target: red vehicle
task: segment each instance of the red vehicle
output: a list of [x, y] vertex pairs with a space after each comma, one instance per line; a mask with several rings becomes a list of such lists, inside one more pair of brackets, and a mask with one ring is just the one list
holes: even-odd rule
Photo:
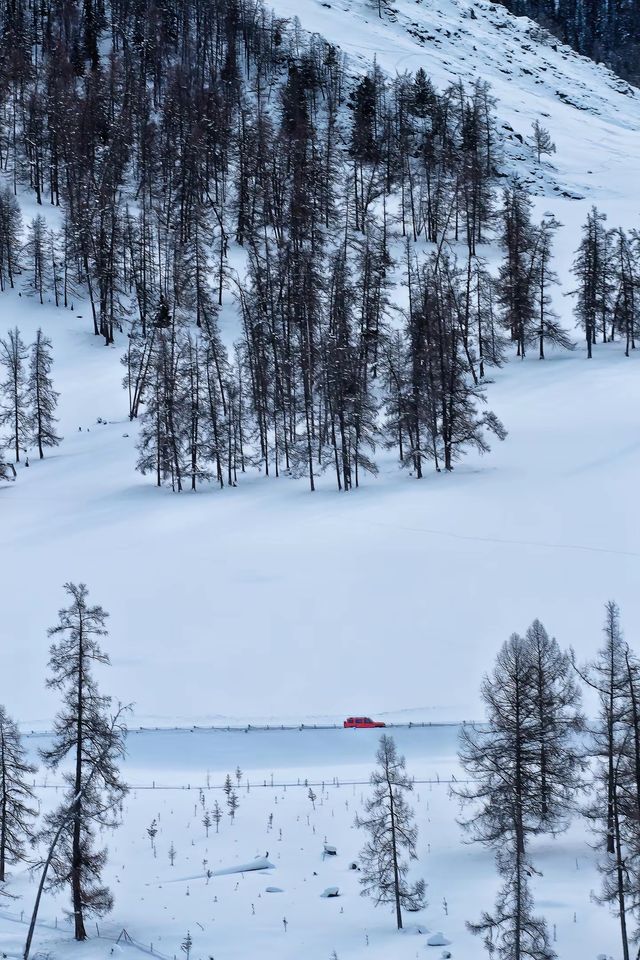
[[343, 728], [361, 729], [384, 728], [385, 724], [384, 722], [374, 721], [368, 717], [349, 717], [344, 721]]

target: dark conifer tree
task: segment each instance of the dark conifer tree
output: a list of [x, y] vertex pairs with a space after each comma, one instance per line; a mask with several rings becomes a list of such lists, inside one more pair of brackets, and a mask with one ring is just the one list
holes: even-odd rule
[[371, 897], [376, 904], [393, 904], [398, 930], [403, 926], [402, 908], [418, 910], [426, 905], [424, 880], [409, 883], [407, 855], [410, 861], [417, 859], [416, 849], [417, 835], [413, 814], [405, 796], [413, 790], [413, 784], [406, 772], [405, 758], [398, 755], [393, 737], [382, 735], [376, 757], [378, 768], [371, 774], [372, 796], [365, 801], [364, 816], [356, 818], [356, 826], [367, 830], [370, 836], [361, 854], [361, 877], [362, 895]]
[[538, 832], [542, 822], [542, 797], [539, 790], [538, 766], [540, 753], [537, 737], [538, 721], [533, 705], [534, 679], [528, 645], [520, 635], [514, 633], [499, 651], [493, 673], [482, 681], [481, 694], [486, 709], [488, 723], [486, 727], [462, 727], [460, 757], [462, 765], [475, 784], [458, 792], [463, 803], [473, 805], [472, 815], [462, 823], [472, 840], [498, 848], [506, 838], [512, 840], [514, 849], [524, 855], [527, 835]]
[[593, 662], [579, 669], [580, 676], [598, 695], [599, 711], [592, 732], [591, 754], [595, 761], [593, 798], [586, 811], [597, 838], [601, 856], [599, 865], [602, 881], [599, 902], [613, 905], [619, 919], [623, 960], [631, 960], [631, 932], [629, 928], [629, 915], [632, 909], [638, 910], [638, 842], [637, 819], [640, 801], [635, 765], [636, 757], [640, 758], [635, 709], [638, 694], [636, 670], [631, 653], [623, 638], [618, 606], [610, 600], [605, 606], [604, 643]]
[[111, 700], [99, 692], [94, 674], [95, 666], [109, 664], [109, 658], [101, 649], [100, 638], [108, 634], [105, 625], [108, 614], [99, 606], [89, 606], [86, 585], [67, 583], [65, 589], [71, 601], [68, 607], [60, 611], [58, 624], [50, 629], [49, 634], [54, 639], [50, 651], [50, 675], [46, 684], [62, 696], [62, 706], [55, 720], [52, 746], [42, 751], [42, 759], [49, 768], [56, 769], [66, 760], [71, 760], [71, 770], [63, 774], [67, 787], [67, 794], [60, 808], [47, 815], [42, 833], [44, 839], [54, 837], [63, 822], [65, 827], [51, 860], [52, 876], [49, 884], [55, 888], [70, 887], [75, 940], [85, 940], [87, 936], [85, 920], [90, 916], [103, 916], [112, 909], [113, 896], [101, 879], [107, 856], [106, 849], [96, 849], [95, 836], [97, 828], [115, 828], [119, 821], [119, 806], [127, 790], [119, 774], [118, 763], [124, 754], [125, 727], [111, 717]]
[[543, 156], [555, 153], [556, 149], [555, 145], [548, 130], [540, 124], [536, 118], [532, 125], [532, 133], [529, 139], [537, 158], [538, 164], [540, 164]]
[[620, 228], [611, 232], [611, 266], [614, 289], [614, 308], [613, 317], [616, 328], [625, 344], [625, 356], [629, 357], [631, 349], [635, 349], [636, 334], [640, 305], [637, 294], [640, 275], [630, 240], [625, 231]]
[[8, 287], [13, 288], [16, 276], [21, 272], [21, 246], [22, 220], [19, 203], [10, 189], [7, 187], [0, 192], [0, 291], [4, 291]]
[[550, 343], [564, 349], [573, 349], [574, 345], [553, 307], [551, 292], [551, 288], [559, 284], [558, 277], [552, 266], [552, 249], [554, 235], [560, 225], [553, 216], [545, 216], [536, 230], [535, 253], [536, 318], [535, 323], [539, 349], [539, 359], [545, 359], [545, 345]]
[[0, 384], [0, 427], [5, 428], [4, 445], [13, 450], [16, 462], [20, 462], [20, 453], [25, 447], [30, 431], [30, 421], [27, 398], [27, 375], [26, 364], [28, 353], [17, 327], [8, 331], [7, 336], [0, 339], [0, 369], [4, 374], [4, 378]]
[[574, 679], [570, 655], [561, 650], [555, 638], [550, 637], [542, 623], [536, 618], [528, 629], [525, 638], [531, 660], [532, 678], [532, 706], [536, 724], [535, 741], [538, 754], [535, 764], [540, 794], [540, 829], [544, 832], [557, 833], [567, 828], [571, 815], [576, 811], [576, 797], [584, 783], [587, 764], [580, 735], [584, 731], [585, 721], [581, 709], [581, 691]]
[[24, 259], [26, 275], [24, 286], [27, 293], [38, 297], [41, 305], [50, 290], [52, 279], [52, 266], [48, 250], [48, 232], [45, 218], [40, 215], [33, 219], [28, 229], [26, 243], [24, 249]]
[[0, 705], [0, 883], [6, 881], [6, 869], [8, 864], [21, 862], [25, 858], [26, 846], [33, 836], [33, 826], [36, 813], [34, 793], [30, 780], [37, 768], [27, 760], [17, 724], [8, 715], [4, 707]]
[[471, 839], [495, 849], [497, 869], [504, 883], [492, 912], [485, 911], [479, 921], [468, 925], [472, 932], [482, 936], [489, 951], [506, 960], [516, 957], [549, 960], [555, 956], [544, 920], [535, 916], [527, 878], [534, 872], [528, 855], [527, 837], [544, 832], [557, 832], [567, 827], [569, 811], [573, 810], [585, 763], [575, 735], [582, 727], [577, 688], [568, 674], [568, 660], [536, 619], [523, 638], [515, 633], [499, 652], [493, 674], [485, 679], [481, 688], [489, 722], [486, 727], [464, 727], [461, 733], [460, 760], [474, 784], [455, 790], [462, 802], [474, 808], [463, 824]]
[[52, 347], [50, 339], [43, 334], [42, 330], [38, 329], [35, 340], [31, 347], [27, 391], [27, 399], [31, 424], [31, 440], [38, 449], [40, 458], [44, 458], [44, 449], [57, 446], [61, 439], [57, 434], [55, 413], [59, 394], [54, 390], [51, 372], [53, 360], [51, 352]]
[[612, 313], [612, 278], [610, 240], [606, 227], [606, 216], [593, 207], [588, 215], [572, 270], [578, 279], [577, 297], [575, 311], [578, 322], [584, 330], [586, 342], [588, 359], [592, 357], [592, 348], [596, 341], [599, 330], [603, 342], [608, 342]]
[[533, 913], [533, 900], [530, 892], [528, 879], [532, 871], [525, 854], [514, 844], [501, 849], [496, 856], [498, 872], [504, 882], [496, 899], [496, 905], [493, 913], [485, 911], [478, 922], [470, 922], [466, 925], [472, 933], [481, 936], [490, 957], [504, 960], [552, 960], [556, 957], [545, 920]]
[[585, 766], [584, 755], [576, 736], [583, 728], [579, 690], [569, 674], [570, 658], [560, 650], [555, 639], [549, 637], [541, 621], [535, 620], [524, 637], [514, 634], [499, 652], [493, 673], [482, 681], [481, 695], [486, 707], [488, 723], [486, 727], [464, 727], [461, 734], [461, 763], [478, 784], [458, 791], [462, 802], [473, 806], [474, 812], [464, 823], [472, 839], [491, 846], [499, 845], [501, 836], [513, 836], [520, 851], [525, 853], [527, 836], [566, 829], [571, 812], [576, 809], [576, 796], [582, 785]]
[[499, 271], [497, 291], [498, 300], [502, 308], [504, 323], [517, 347], [517, 356], [524, 358], [527, 346], [535, 336], [536, 298], [535, 272], [536, 260], [536, 237], [531, 218], [531, 201], [523, 185], [517, 180], [504, 191], [502, 208], [500, 212], [500, 240], [505, 256]]

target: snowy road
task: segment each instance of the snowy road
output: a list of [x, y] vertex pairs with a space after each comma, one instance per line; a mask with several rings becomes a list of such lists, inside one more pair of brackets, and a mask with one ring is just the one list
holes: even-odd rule
[[[127, 739], [127, 757], [124, 767], [126, 780], [137, 788], [155, 787], [219, 789], [226, 774], [239, 767], [243, 772], [243, 785], [248, 778], [252, 785], [296, 784], [311, 781], [367, 782], [381, 730], [309, 729], [236, 731], [184, 729], [130, 732]], [[389, 729], [400, 750], [411, 758], [412, 774], [419, 780], [445, 781], [459, 774], [457, 759], [458, 725], [427, 727], [398, 727]], [[27, 748], [37, 763], [37, 750], [47, 744], [47, 735], [26, 737]], [[45, 783], [58, 784], [59, 777], [50, 778]]]

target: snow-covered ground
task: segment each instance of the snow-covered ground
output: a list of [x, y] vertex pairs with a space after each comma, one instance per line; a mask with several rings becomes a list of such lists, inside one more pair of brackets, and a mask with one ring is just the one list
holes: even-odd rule
[[18, 322], [26, 340], [42, 323], [53, 338], [64, 444], [53, 455], [20, 468], [17, 482], [1, 488], [3, 577], [1, 672], [13, 680], [2, 692], [7, 708], [27, 729], [48, 727], [56, 702], [44, 689], [48, 644], [46, 629], [55, 622], [64, 580], [87, 581], [93, 599], [109, 609], [111, 635], [104, 644], [114, 663], [103, 683], [119, 700], [136, 703], [135, 723], [159, 725], [216, 722], [216, 718], [338, 719], [360, 713], [433, 720], [479, 718], [477, 687], [503, 639], [539, 616], [563, 645], [574, 644], [581, 656], [590, 655], [598, 645], [603, 601], [617, 597], [631, 639], [640, 619], [637, 583], [640, 542], [633, 490], [640, 465], [638, 422], [640, 387], [636, 357], [625, 360], [618, 345], [599, 349], [590, 364], [579, 354], [506, 366], [490, 389], [490, 401], [511, 432], [485, 459], [471, 457], [450, 476], [432, 475], [418, 483], [387, 461], [380, 477], [348, 497], [336, 494], [330, 480], [313, 496], [303, 482], [246, 477], [236, 489], [173, 496], [135, 473], [135, 429], [127, 420], [117, 349], [107, 350], [87, 332], [87, 321], [6, 296], [0, 300], [0, 327]]
[[[350, 869], [365, 839], [353, 822], [366, 794], [378, 737], [377, 731], [320, 731], [248, 733], [161, 732], [131, 734], [126, 774], [133, 788], [124, 805], [124, 824], [109, 840], [110, 859], [106, 876], [117, 897], [113, 914], [97, 928], [102, 936], [116, 939], [124, 930], [140, 946], [120, 945], [94, 937], [81, 952], [92, 960], [115, 955], [131, 960], [152, 949], [163, 960], [185, 956], [179, 947], [189, 930], [194, 943], [192, 960], [248, 960], [330, 960], [333, 949], [341, 960], [410, 960], [442, 956], [442, 947], [427, 947], [427, 937], [440, 930], [451, 943], [448, 948], [454, 960], [475, 960], [483, 955], [482, 944], [468, 933], [464, 923], [492, 905], [497, 883], [490, 853], [461, 844], [457, 805], [447, 781], [460, 776], [456, 758], [457, 729], [435, 728], [393, 732], [399, 748], [406, 754], [409, 773], [416, 778], [413, 797], [419, 826], [418, 861], [411, 870], [427, 881], [429, 906], [418, 914], [405, 914], [406, 932], [398, 934], [389, 908], [375, 907], [359, 894], [358, 872]], [[594, 960], [600, 954], [618, 956], [614, 920], [589, 900], [598, 879], [584, 829], [577, 823], [568, 835], [532, 846], [535, 867], [543, 874], [533, 881], [538, 909], [546, 915], [562, 960]], [[34, 949], [41, 954], [67, 960], [78, 953], [64, 918], [65, 899], [44, 896]], [[21, 874], [11, 885], [23, 898], [0, 909], [0, 950], [12, 956], [20, 954], [26, 929], [19, 917], [31, 910], [36, 885]], [[241, 765], [240, 807], [233, 825], [225, 813], [218, 835], [211, 827], [208, 840], [202, 823], [203, 809], [211, 810], [216, 799], [224, 809], [223, 779]], [[205, 873], [251, 865], [254, 858], [266, 856], [273, 869], [207, 877]], [[51, 783], [39, 792], [44, 807], [55, 801], [57, 794]], [[155, 817], [158, 828], [155, 857], [147, 831]], [[324, 840], [337, 848], [337, 857], [323, 857]], [[330, 886], [338, 886], [340, 897], [327, 899], [320, 895]], [[317, 798], [314, 811], [305, 782], [312, 784]], [[172, 844], [177, 854], [172, 868], [167, 854]], [[42, 744], [41, 738], [32, 739], [31, 748]]]
[[[136, 702], [136, 723], [164, 725], [232, 719], [337, 720], [358, 712], [431, 720], [478, 718], [478, 684], [503, 639], [539, 616], [561, 642], [588, 656], [598, 643], [603, 601], [616, 597], [630, 638], [640, 623], [637, 583], [640, 542], [634, 490], [640, 464], [638, 421], [640, 382], [635, 355], [626, 361], [618, 344], [599, 347], [589, 363], [580, 344], [576, 353], [507, 365], [489, 388], [489, 401], [510, 432], [485, 458], [471, 456], [450, 476], [432, 474], [418, 484], [383, 455], [381, 476], [347, 496], [337, 494], [329, 477], [314, 496], [302, 481], [248, 477], [237, 488], [171, 495], [135, 473], [135, 425], [129, 424], [119, 361], [123, 342], [108, 350], [93, 336], [86, 303], [66, 312], [6, 293], [0, 299], [0, 333], [17, 323], [28, 342], [40, 324], [53, 339], [63, 444], [51, 457], [19, 469], [18, 482], [0, 489], [3, 571], [1, 674], [13, 678], [2, 698], [27, 729], [48, 727], [55, 704], [43, 687], [48, 647], [46, 632], [62, 602], [64, 580], [87, 581], [93, 599], [111, 611], [109, 691], [124, 702]], [[587, 208], [597, 202], [613, 223], [635, 224], [640, 155], [640, 96], [608, 72], [562, 47], [535, 44], [531, 23], [485, 3], [398, 1], [396, 17], [382, 21], [363, 0], [343, 0], [339, 4], [277, 0], [277, 9], [343, 45], [355, 66], [376, 57], [387, 71], [424, 67], [438, 84], [481, 76], [492, 84], [500, 120], [525, 137], [534, 118], [541, 118], [559, 147], [554, 166], [539, 173], [539, 209], [552, 208], [563, 224], [555, 249], [563, 287], [556, 302], [571, 327], [570, 265]], [[522, 169], [535, 171], [530, 149], [513, 140], [506, 163], [525, 156]], [[235, 323], [231, 300], [223, 312], [227, 334]]]
[[[560, 641], [587, 658], [599, 644], [603, 602], [616, 597], [631, 642], [640, 629], [640, 541], [635, 489], [640, 469], [638, 357], [625, 360], [618, 344], [599, 347], [589, 363], [582, 352], [511, 364], [497, 373], [488, 398], [510, 433], [486, 458], [472, 456], [450, 476], [431, 474], [419, 484], [382, 455], [382, 474], [348, 496], [337, 494], [328, 478], [312, 496], [303, 481], [246, 477], [237, 488], [171, 495], [135, 473], [135, 426], [128, 422], [119, 361], [122, 343], [108, 350], [92, 334], [86, 303], [67, 312], [4, 293], [0, 298], [0, 333], [17, 324], [28, 342], [41, 324], [53, 341], [63, 443], [53, 455], [19, 468], [18, 482], [0, 488], [2, 580], [1, 700], [26, 729], [48, 729], [57, 704], [45, 687], [48, 630], [64, 600], [62, 582], [83, 580], [111, 614], [108, 649], [114, 665], [100, 677], [105, 691], [136, 705], [132, 725], [172, 727], [197, 723], [336, 721], [360, 713], [401, 720], [460, 720], [480, 717], [478, 685], [504, 638], [539, 616]], [[427, 879], [430, 904], [402, 937], [394, 932], [392, 917], [359, 897], [357, 873], [348, 869], [363, 840], [352, 825], [374, 757], [376, 733], [307, 730], [264, 733], [132, 733], [126, 775], [134, 788], [125, 804], [124, 825], [110, 843], [109, 879], [116, 891], [116, 908], [100, 932], [116, 938], [121, 931], [170, 960], [189, 929], [194, 941], [193, 960], [301, 959], [402, 960], [441, 955], [415, 927], [445, 932], [456, 960], [476, 960], [483, 950], [463, 926], [492, 903], [496, 883], [490, 855], [462, 845], [448, 783], [417, 784], [415, 796], [420, 833], [418, 873]], [[640, 163], [640, 94], [560, 45], [538, 45], [530, 24], [484, 2], [397, 0], [395, 17], [382, 20], [362, 1], [274, 0], [278, 11], [340, 44], [361, 70], [375, 57], [388, 73], [423, 66], [438, 85], [481, 77], [491, 82], [500, 121], [514, 128], [505, 163], [537, 183], [537, 211], [552, 210], [564, 224], [555, 248], [564, 293], [573, 287], [569, 269], [587, 210], [595, 202], [615, 225], [633, 226], [640, 218], [636, 200]], [[535, 847], [537, 906], [555, 929], [561, 960], [619, 956], [614, 922], [589, 899], [598, 881], [584, 828], [577, 823], [568, 835]], [[434, 728], [393, 731], [417, 780], [448, 780], [457, 771], [455, 728]], [[205, 839], [198, 788], [208, 785], [204, 803], [210, 808], [224, 776], [239, 764], [246, 775], [236, 822]], [[45, 898], [37, 949], [57, 957], [78, 956], [63, 922], [63, 901]], [[24, 875], [15, 879], [23, 899], [2, 908], [0, 951], [18, 953], [35, 886]], [[553, 167], [537, 170], [525, 139], [535, 118], [548, 127], [558, 148]], [[274, 870], [200, 880], [204, 859], [211, 870], [247, 863], [268, 852]], [[83, 957], [139, 956], [141, 948], [94, 939]], [[303, 780], [325, 783], [314, 813]], [[155, 859], [146, 830], [155, 817], [160, 828]], [[336, 860], [322, 860], [323, 838], [339, 848]], [[559, 293], [557, 304], [571, 327], [571, 300]], [[44, 807], [57, 798], [51, 781], [40, 793]], [[235, 325], [230, 302], [224, 313], [225, 336]], [[331, 884], [343, 894], [336, 900], [319, 896]], [[166, 854], [172, 842], [178, 854], [173, 869]]]

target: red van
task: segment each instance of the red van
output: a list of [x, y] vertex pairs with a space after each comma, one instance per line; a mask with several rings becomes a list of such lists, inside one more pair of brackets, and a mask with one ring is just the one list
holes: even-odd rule
[[343, 723], [344, 728], [363, 729], [382, 728], [386, 727], [384, 722], [373, 721], [370, 717], [349, 717]]

